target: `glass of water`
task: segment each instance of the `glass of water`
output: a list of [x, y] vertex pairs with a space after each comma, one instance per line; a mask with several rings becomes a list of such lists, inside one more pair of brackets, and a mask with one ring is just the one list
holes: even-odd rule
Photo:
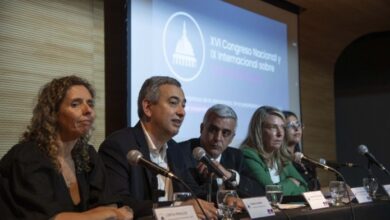
[[220, 211], [220, 215], [221, 215], [223, 220], [232, 220], [233, 218], [233, 214], [235, 211], [237, 207], [237, 201], [239, 198], [236, 191], [234, 190], [228, 190], [222, 189], [217, 191], [217, 201], [218, 207]]
[[363, 178], [363, 186], [368, 193], [370, 195], [372, 199], [375, 199], [376, 197], [376, 193], [378, 189], [378, 183], [376, 179], [371, 177], [372, 178]]
[[343, 205], [343, 204], [342, 200], [346, 193], [346, 187], [345, 182], [341, 181], [330, 181], [329, 185], [329, 189], [331, 196], [333, 205], [335, 206], [339, 206]]
[[271, 204], [272, 206], [276, 206], [279, 203], [281, 203], [283, 196], [282, 186], [280, 185], [266, 185], [265, 189], [266, 193], [266, 197]]

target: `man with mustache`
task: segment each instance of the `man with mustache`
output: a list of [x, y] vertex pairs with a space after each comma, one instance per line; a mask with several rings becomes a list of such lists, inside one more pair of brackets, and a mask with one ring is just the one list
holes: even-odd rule
[[[105, 165], [108, 175], [108, 180], [110, 187], [114, 193], [118, 194], [123, 198], [124, 203], [132, 207], [136, 218], [147, 215], [152, 215], [152, 208], [165, 201], [169, 201], [174, 191], [187, 191], [180, 185], [161, 175], [157, 175], [144, 167], [129, 165], [126, 156], [130, 150], [137, 150], [142, 153], [144, 158], [155, 163], [164, 168], [169, 170], [179, 176], [181, 167], [177, 166], [172, 162], [174, 158], [180, 165], [181, 153], [178, 144], [171, 138], [178, 133], [185, 116], [185, 108], [186, 100], [180, 82], [170, 77], [162, 76], [154, 76], [145, 81], [139, 93], [138, 100], [138, 115], [140, 120], [134, 127], [122, 129], [111, 134], [101, 145], [99, 153]], [[202, 205], [210, 219], [216, 218], [216, 210], [212, 204], [204, 201]], [[195, 210], [200, 218], [204, 218], [198, 207], [194, 205]]]
[[[202, 147], [215, 165], [224, 175], [227, 180], [217, 179], [212, 181], [212, 186], [211, 199], [215, 200], [215, 194], [220, 186], [227, 188], [236, 189], [240, 197], [250, 197], [264, 195], [263, 187], [256, 183], [243, 161], [243, 156], [240, 150], [229, 146], [235, 135], [237, 124], [237, 116], [234, 110], [229, 106], [221, 104], [217, 104], [208, 109], [200, 126], [200, 137], [191, 139], [181, 143], [182, 149], [186, 151], [185, 155], [189, 155], [188, 164], [189, 170], [197, 186], [193, 186], [193, 189], [200, 198], [205, 198], [209, 194], [210, 172], [206, 164], [196, 161], [192, 155], [192, 151], [197, 147]], [[190, 186], [193, 182], [188, 183]]]

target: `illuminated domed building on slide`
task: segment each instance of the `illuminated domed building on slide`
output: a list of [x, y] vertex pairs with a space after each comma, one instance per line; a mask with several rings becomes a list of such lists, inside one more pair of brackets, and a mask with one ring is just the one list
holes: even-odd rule
[[187, 37], [186, 23], [184, 21], [183, 26], [182, 35], [176, 45], [175, 51], [173, 55], [173, 64], [194, 68], [197, 64], [197, 61], [194, 55], [193, 47]]

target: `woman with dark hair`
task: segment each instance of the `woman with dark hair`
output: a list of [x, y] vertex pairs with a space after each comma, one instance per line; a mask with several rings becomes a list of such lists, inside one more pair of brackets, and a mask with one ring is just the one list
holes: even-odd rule
[[277, 184], [282, 185], [283, 195], [299, 195], [307, 190], [307, 183], [294, 167], [291, 162], [291, 158], [287, 151], [285, 139], [285, 119], [282, 112], [273, 107], [267, 106], [262, 106], [255, 111], [250, 121], [247, 137], [245, 138], [241, 147], [244, 155], [245, 161], [248, 166], [252, 171], [258, 182], [264, 186], [268, 185]]
[[293, 164], [298, 171], [305, 179], [308, 184], [308, 187], [310, 191], [320, 190], [320, 184], [317, 177], [316, 168], [314, 165], [295, 159], [295, 152], [301, 152], [300, 144], [302, 137], [303, 128], [303, 124], [299, 121], [297, 115], [290, 111], [282, 111], [286, 119], [286, 130], [287, 148], [290, 155], [293, 161]]
[[95, 117], [94, 104], [95, 91], [87, 81], [76, 76], [68, 76], [55, 79], [45, 85], [38, 96], [38, 101], [33, 111], [31, 122], [19, 143], [11, 148], [7, 154], [0, 160], [0, 205], [3, 218], [8, 219], [94, 219], [132, 219], [133, 215], [130, 208], [126, 207], [117, 208], [118, 200], [112, 196], [107, 187], [104, 167], [95, 150], [88, 142]]

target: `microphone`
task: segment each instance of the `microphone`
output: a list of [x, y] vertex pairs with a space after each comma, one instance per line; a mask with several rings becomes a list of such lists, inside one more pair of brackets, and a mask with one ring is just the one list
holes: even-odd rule
[[208, 220], [208, 218], [206, 214], [197, 197], [191, 188], [181, 179], [166, 169], [161, 167], [154, 163], [150, 161], [145, 159], [140, 151], [136, 150], [130, 150], [127, 155], [127, 159], [130, 164], [133, 165], [139, 165], [143, 166], [148, 169], [153, 171], [156, 173], [175, 180], [179, 182], [187, 189], [191, 192], [193, 198], [194, 198], [200, 209], [206, 218], [206, 220]]
[[382, 170], [389, 175], [390, 175], [389, 171], [385, 168], [385, 166], [378, 161], [368, 150], [367, 146], [363, 145], [359, 145], [358, 148], [358, 153], [362, 155], [366, 156], [370, 163], [372, 163], [379, 167]]
[[195, 147], [193, 150], [193, 157], [198, 161], [202, 162], [207, 166], [210, 171], [211, 172], [215, 173], [217, 176], [221, 178], [225, 181], [228, 179], [223, 173], [211, 160], [207, 155], [205, 151], [202, 147]]
[[353, 163], [345, 162], [347, 163], [341, 163], [330, 161], [328, 161], [322, 158], [319, 159], [319, 163], [320, 163], [324, 165], [327, 165], [334, 168], [349, 167], [347, 168], [358, 167], [358, 165]]
[[326, 170], [329, 170], [334, 172], [335, 170], [331, 167], [327, 165], [323, 164], [320, 163], [315, 160], [304, 155], [300, 152], [296, 152], [295, 155], [294, 159], [296, 162], [301, 161], [306, 161], [315, 165]]
[[156, 164], [150, 161], [145, 159], [140, 151], [136, 150], [130, 150], [127, 155], [127, 159], [130, 164], [133, 165], [140, 165], [156, 173], [172, 179], [174, 179], [180, 182], [182, 181], [175, 175], [171, 172], [164, 168], [159, 166]]

